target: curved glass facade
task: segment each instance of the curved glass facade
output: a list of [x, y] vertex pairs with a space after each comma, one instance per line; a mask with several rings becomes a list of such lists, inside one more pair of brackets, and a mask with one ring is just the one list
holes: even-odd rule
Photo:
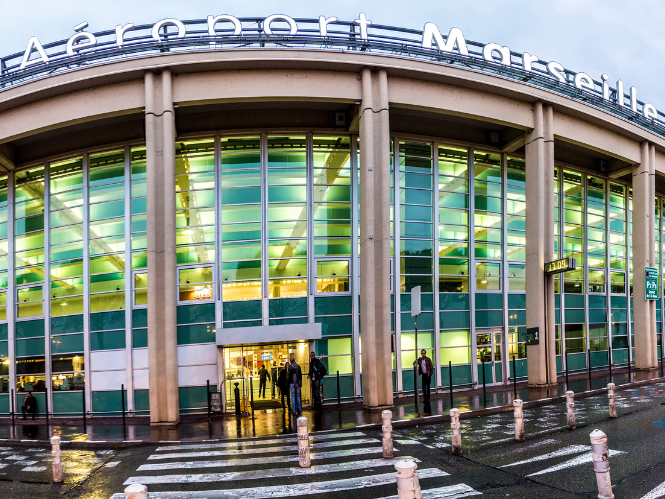
[[[321, 323], [322, 338], [313, 344], [331, 375], [324, 380], [324, 398], [336, 398], [336, 372], [340, 374], [342, 399], [360, 396], [359, 243], [358, 137], [312, 133], [285, 134], [257, 133], [240, 136], [207, 137], [176, 143], [175, 215], [178, 362], [181, 412], [206, 410], [206, 382], [222, 387], [236, 359], [218, 355], [216, 336], [223, 338], [225, 328]], [[139, 415], [149, 412], [147, 345], [147, 218], [146, 151], [142, 145], [130, 145], [27, 166], [0, 178], [0, 413], [9, 413], [9, 392], [36, 391], [40, 413], [48, 400], [49, 413], [80, 414], [84, 406], [94, 414], [118, 414], [121, 409], [121, 387], [126, 390], [126, 407]], [[470, 388], [479, 383], [507, 383], [514, 369], [519, 380], [526, 378], [526, 204], [525, 159], [465, 145], [395, 138], [391, 142], [392, 206], [392, 273], [394, 356], [393, 390], [397, 393], [413, 392], [412, 361], [424, 347], [437, 366], [436, 387]], [[629, 185], [562, 165], [555, 166], [555, 243], [551, 258], [575, 257], [578, 269], [555, 278], [557, 370], [561, 372], [567, 359], [569, 370], [607, 366], [611, 350], [614, 365], [627, 362], [631, 346], [631, 190]], [[418, 336], [410, 309], [410, 290], [421, 286], [423, 311], [418, 318]], [[661, 262], [662, 197], [656, 203], [657, 261]], [[656, 303], [659, 334], [663, 297]]]

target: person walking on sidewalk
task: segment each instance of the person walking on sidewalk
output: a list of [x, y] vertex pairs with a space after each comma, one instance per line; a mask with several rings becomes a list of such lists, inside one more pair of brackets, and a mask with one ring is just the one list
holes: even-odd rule
[[271, 392], [271, 398], [274, 399], [276, 395], [276, 387], [278, 379], [278, 372], [277, 366], [275, 360], [274, 362], [273, 360], [272, 365], [270, 372], [270, 377], [272, 389]]
[[321, 361], [315, 357], [315, 352], [310, 352], [309, 376], [314, 408], [318, 410], [322, 408], [322, 402], [320, 399], [320, 390], [321, 380], [327, 372], [325, 367]]
[[[289, 383], [288, 379], [289, 363], [287, 360], [284, 364], [284, 368], [279, 371], [277, 384], [280, 391], [281, 401], [282, 407], [285, 408], [286, 407], [290, 411], [290, 405]], [[285, 407], [284, 400], [286, 398], [287, 402]]]
[[[421, 352], [421, 357], [418, 361], [418, 369], [419, 373], [422, 377], [422, 386], [424, 402], [429, 404], [430, 400], [430, 391], [431, 379], [434, 372], [433, 364], [430, 358], [426, 356], [426, 351], [424, 348]], [[414, 363], [415, 366], [415, 360]]]
[[26, 411], [28, 414], [32, 414], [32, 418], [34, 421], [37, 408], [36, 399], [32, 396], [31, 392], [28, 392], [26, 397], [24, 400], [24, 405], [21, 407], [24, 421], [26, 418]]
[[296, 414], [300, 414], [302, 411], [301, 398], [302, 374], [300, 366], [296, 362], [293, 352], [290, 356], [290, 363], [288, 371], [288, 380], [292, 406], [292, 411]]
[[270, 375], [269, 371], [265, 367], [263, 364], [258, 373], [260, 380], [259, 395], [258, 393], [259, 398], [265, 398], [266, 381], [270, 379]]

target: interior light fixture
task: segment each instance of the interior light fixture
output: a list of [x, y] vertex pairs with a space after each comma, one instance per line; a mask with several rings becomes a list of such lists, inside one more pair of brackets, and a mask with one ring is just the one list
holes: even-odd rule
[[194, 231], [191, 229], [187, 229], [182, 232], [183, 235], [190, 235], [194, 234]]

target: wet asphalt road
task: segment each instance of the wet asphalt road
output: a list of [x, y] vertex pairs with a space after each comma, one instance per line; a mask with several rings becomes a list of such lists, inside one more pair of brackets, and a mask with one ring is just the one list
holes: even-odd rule
[[[577, 430], [566, 430], [565, 403], [524, 410], [527, 442], [518, 443], [513, 440], [512, 411], [462, 421], [464, 455], [450, 455], [450, 432], [448, 423], [396, 429], [393, 434], [396, 458], [410, 456], [417, 458], [424, 497], [465, 497], [481, 494], [486, 497], [539, 498], [597, 497], [595, 475], [591, 464], [589, 434], [595, 427], [603, 430], [609, 437], [611, 473], [615, 496], [621, 498], [665, 497], [665, 490], [648, 494], [665, 482], [665, 405], [665, 383], [617, 392], [617, 419], [608, 419], [606, 394], [576, 401]], [[299, 477], [295, 437], [289, 435], [221, 442], [188, 442], [136, 447], [122, 450], [64, 451], [65, 484], [50, 485], [50, 449], [46, 447], [1, 447], [0, 455], [0, 498], [111, 498], [131, 482], [149, 483], [147, 489], [157, 497], [182, 498], [225, 497], [316, 497], [322, 499], [343, 498], [387, 498], [396, 495], [393, 464], [381, 460], [381, 435], [377, 430], [360, 428], [312, 435], [312, 469]]]

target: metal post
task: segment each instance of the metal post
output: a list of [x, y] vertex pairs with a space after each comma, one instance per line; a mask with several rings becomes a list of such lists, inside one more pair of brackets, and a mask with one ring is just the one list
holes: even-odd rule
[[210, 384], [208, 379], [207, 382], [207, 412], [208, 422], [212, 421], [211, 420], [211, 409], [210, 390]]
[[486, 389], [485, 370], [485, 363], [484, 359], [481, 358], [482, 364], [482, 375], [483, 395], [483, 405], [486, 406]]
[[126, 423], [125, 414], [126, 410], [125, 405], [125, 395], [124, 384], [121, 384], [121, 397], [122, 417], [123, 425], [124, 427]]
[[82, 393], [82, 409], [83, 419], [83, 423], [84, 429], [86, 426], [86, 406], [85, 389], [83, 389], [81, 393]]
[[12, 388], [10, 391], [10, 397], [11, 395], [10, 402], [10, 409], [11, 413], [12, 425], [13, 427], [15, 424], [15, 407], [16, 401], [14, 395], [14, 391]]
[[49, 422], [48, 405], [48, 388], [44, 388], [45, 398], [45, 411], [46, 423], [47, 427], [49, 426]]
[[254, 378], [250, 377], [250, 403], [252, 415], [252, 419], [254, 419], [254, 409], [253, 390], [253, 379]]
[[[235, 409], [235, 413], [238, 417], [241, 413], [240, 400], [240, 396], [239, 383], [235, 381], [234, 385], [235, 385], [234, 391]], [[283, 402], [283, 396], [282, 398], [282, 404]]]
[[451, 443], [452, 447], [452, 453], [459, 456], [462, 452], [461, 436], [460, 429], [460, 424], [459, 419], [460, 413], [459, 409], [454, 408], [450, 410], [451, 425], [452, 435]]
[[567, 426], [570, 431], [576, 428], [575, 412], [574, 403], [574, 391], [567, 391], [566, 394], [567, 419]]
[[513, 402], [514, 411], [515, 427], [515, 440], [520, 442], [525, 440], [525, 436], [523, 418], [523, 401], [520, 399], [515, 399]]
[[632, 352], [630, 347], [628, 350], [628, 383], [632, 382], [631, 381], [631, 360]]
[[514, 400], [518, 399], [517, 398], [516, 378], [516, 366], [515, 355], [513, 355], [513, 378], [514, 396]]
[[383, 437], [382, 441], [383, 447], [383, 458], [389, 459], [394, 457], [393, 451], [392, 428], [391, 417], [392, 419], [392, 412], [388, 410], [382, 411], [382, 419], [383, 423], [382, 428]]
[[63, 472], [61, 458], [60, 440], [61, 440], [59, 436], [55, 436], [51, 438], [52, 452], [52, 465], [53, 483], [59, 483], [63, 482]]
[[609, 383], [607, 387], [608, 391], [609, 416], [611, 418], [616, 418], [617, 416], [615, 401], [615, 395], [614, 391], [615, 387], [614, 383]]
[[132, 484], [124, 489], [125, 499], [148, 499], [148, 494], [146, 486], [141, 484]]
[[398, 499], [420, 499], [422, 496], [417, 469], [417, 463], [413, 460], [401, 460], [394, 465], [397, 472], [396, 478], [398, 494]]
[[610, 382], [613, 382], [612, 365], [612, 358], [611, 345], [608, 345], [608, 356], [609, 374]]
[[610, 476], [609, 453], [607, 438], [606, 434], [600, 430], [596, 429], [590, 434], [590, 438], [592, 449], [592, 458], [597, 481], [598, 495], [598, 499], [614, 499]]
[[309, 434], [308, 433], [308, 420], [304, 417], [299, 417], [297, 421], [298, 449], [299, 453], [299, 463], [301, 468], [309, 468], [311, 464], [310, 459]]
[[566, 390], [570, 389], [569, 388], [569, 382], [568, 377], [569, 373], [568, 356], [568, 352], [566, 348], [565, 350], [565, 366], [566, 386]]
[[588, 349], [587, 352], [588, 372], [589, 385], [589, 389], [591, 389], [591, 364], [590, 349]]
[[419, 402], [419, 397], [418, 376], [417, 367], [419, 360], [418, 354], [419, 354], [418, 350], [417, 327], [417, 314], [414, 318], [415, 341], [416, 355], [414, 367], [414, 377], [415, 399], [415, 407], [417, 416], [420, 417]]
[[452, 363], [453, 362], [449, 361], [449, 384], [450, 396], [450, 400], [451, 410], [454, 406], [453, 393], [453, 384], [452, 367]]
[[340, 386], [340, 382], [339, 371], [337, 371], [336, 382], [337, 380], [337, 398], [338, 412], [341, 411], [341, 403]]

